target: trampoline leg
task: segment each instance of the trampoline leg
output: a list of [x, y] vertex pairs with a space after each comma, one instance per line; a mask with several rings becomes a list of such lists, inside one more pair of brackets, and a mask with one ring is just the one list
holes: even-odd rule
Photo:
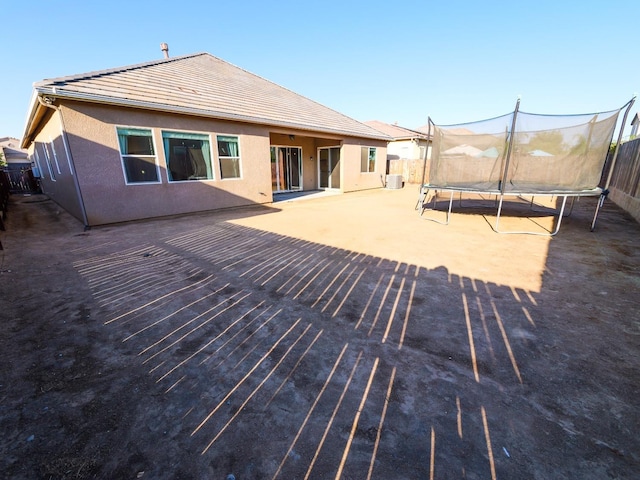
[[566, 194], [563, 198], [563, 200], [562, 205], [558, 216], [558, 220], [556, 228], [554, 232], [549, 235], [553, 236], [557, 234], [560, 228], [567, 200]]
[[415, 209], [417, 211], [420, 206], [422, 209], [423, 205], [424, 199], [428, 190], [425, 192], [424, 187], [423, 188], [421, 185], [419, 198], [416, 204]]
[[496, 232], [500, 232], [499, 228], [499, 224], [501, 213], [502, 206], [503, 202], [503, 195], [500, 195], [496, 219], [495, 230]]
[[590, 231], [594, 232], [599, 211], [603, 204], [606, 197], [606, 195], [602, 194], [599, 199], [597, 203], [596, 209], [594, 215], [591, 225]]
[[567, 200], [567, 196], [565, 195], [559, 212], [557, 224], [555, 230], [551, 232], [547, 233], [526, 231], [500, 231], [499, 226], [499, 222], [501, 214], [502, 205], [503, 197], [501, 196], [497, 214], [496, 218], [496, 222], [494, 230], [496, 233], [505, 234], [525, 234], [543, 236], [553, 236], [557, 234], [560, 228], [566, 205]]
[[424, 187], [421, 191], [420, 197], [416, 206], [416, 211], [419, 207], [421, 211], [420, 215], [424, 214], [425, 206], [425, 202], [428, 196], [430, 189], [426, 189], [425, 191]]
[[[440, 221], [434, 218], [425, 218], [425, 220], [433, 221], [440, 224], [445, 225], [449, 225], [452, 209], [453, 199], [454, 195], [454, 191], [451, 191], [450, 196], [449, 204], [446, 216], [445, 222]], [[430, 210], [435, 210], [436, 203], [437, 199], [437, 189], [433, 199], [433, 208]], [[422, 208], [421, 215], [422, 216], [427, 207], [425, 207], [423, 202]]]
[[[450, 198], [449, 206], [446, 219], [446, 224], [448, 225], [449, 223], [452, 210], [452, 208], [453, 198], [454, 194], [452, 190]], [[461, 195], [460, 193], [460, 197], [461, 199]]]

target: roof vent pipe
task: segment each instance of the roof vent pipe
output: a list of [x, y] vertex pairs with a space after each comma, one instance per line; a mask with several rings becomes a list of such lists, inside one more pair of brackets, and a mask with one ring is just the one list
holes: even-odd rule
[[169, 58], [169, 55], [168, 50], [169, 52], [168, 44], [166, 43], [162, 43], [160, 44], [161, 48], [162, 53], [163, 51], [164, 57], [165, 58]]

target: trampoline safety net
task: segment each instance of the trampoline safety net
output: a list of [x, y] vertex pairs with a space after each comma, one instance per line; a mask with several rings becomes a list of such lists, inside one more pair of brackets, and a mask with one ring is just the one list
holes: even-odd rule
[[[444, 126], [434, 125], [432, 153], [428, 184], [434, 187], [486, 192], [502, 191], [506, 193], [542, 193], [560, 191], [568, 193], [595, 189], [600, 181], [605, 159], [612, 139], [620, 110], [581, 115], [546, 115], [516, 112], [493, 119], [470, 123]], [[515, 118], [515, 130], [510, 135]]]
[[[423, 180], [421, 187], [421, 202], [427, 190], [495, 194], [501, 197], [508, 195], [557, 195], [566, 197], [571, 196], [606, 195], [609, 179], [601, 184], [603, 171], [620, 112], [625, 111], [618, 139], [619, 145], [626, 118], [636, 97], [619, 109], [597, 113], [570, 115], [551, 115], [527, 113], [519, 110], [519, 99], [513, 112], [491, 119], [455, 125], [436, 125], [429, 117], [429, 133], [432, 139], [432, 152], [427, 170], [427, 158], [424, 159]], [[611, 169], [617, 157], [614, 153]]]

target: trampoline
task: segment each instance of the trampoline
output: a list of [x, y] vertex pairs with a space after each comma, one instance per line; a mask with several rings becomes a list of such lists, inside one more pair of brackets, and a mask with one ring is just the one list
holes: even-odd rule
[[[436, 201], [439, 193], [448, 193], [448, 208], [444, 221], [431, 217], [424, 217], [442, 224], [449, 224], [455, 194], [475, 194], [492, 196], [497, 211], [494, 230], [499, 233], [515, 233], [545, 235], [554, 235], [558, 233], [566, 209], [567, 199], [571, 198], [571, 206], [576, 198], [588, 196], [599, 196], [591, 227], [595, 228], [598, 213], [608, 193], [608, 188], [627, 116], [635, 100], [634, 96], [627, 104], [616, 110], [588, 114], [566, 115], [549, 115], [521, 112], [519, 98], [512, 113], [486, 120], [454, 125], [437, 125], [429, 118], [428, 133], [432, 140], [431, 158], [424, 157], [423, 172], [417, 207], [423, 212], [436, 210]], [[543, 232], [502, 230], [499, 225], [506, 197], [531, 197], [532, 206], [536, 197], [556, 197], [561, 200], [555, 229]], [[619, 115], [623, 110], [624, 116], [607, 178], [603, 178], [603, 171]], [[429, 193], [432, 192], [433, 207], [429, 206]]]

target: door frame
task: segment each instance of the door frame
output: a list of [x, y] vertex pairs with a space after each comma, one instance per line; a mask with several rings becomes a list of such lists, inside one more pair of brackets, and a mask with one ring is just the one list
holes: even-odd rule
[[[270, 157], [272, 148], [276, 149], [276, 179], [278, 184], [281, 176], [278, 174], [280, 166], [278, 159], [278, 155], [279, 149], [296, 149], [299, 151], [298, 160], [299, 182], [298, 188], [282, 189], [273, 190], [273, 175], [271, 180], [272, 182], [272, 193], [284, 193], [289, 192], [300, 191], [304, 190], [303, 179], [303, 167], [304, 169], [303, 160], [303, 150], [302, 146], [288, 145], [281, 145], [272, 144], [270, 147]], [[286, 158], [284, 163], [286, 168], [289, 164]], [[289, 178], [291, 173], [289, 172]]]
[[[318, 189], [333, 190], [340, 190], [342, 182], [341, 174], [342, 168], [341, 162], [342, 158], [342, 150], [341, 145], [336, 145], [332, 146], [328, 146], [318, 147], [316, 152], [317, 164], [317, 183]], [[331, 166], [331, 150], [336, 149], [338, 150], [338, 172], [339, 184], [337, 187], [333, 187], [331, 179], [332, 177], [331, 173], [332, 169], [330, 167], [328, 178], [328, 186], [324, 187], [321, 185], [322, 177], [320, 167], [320, 154], [321, 150], [329, 150], [329, 161]]]

